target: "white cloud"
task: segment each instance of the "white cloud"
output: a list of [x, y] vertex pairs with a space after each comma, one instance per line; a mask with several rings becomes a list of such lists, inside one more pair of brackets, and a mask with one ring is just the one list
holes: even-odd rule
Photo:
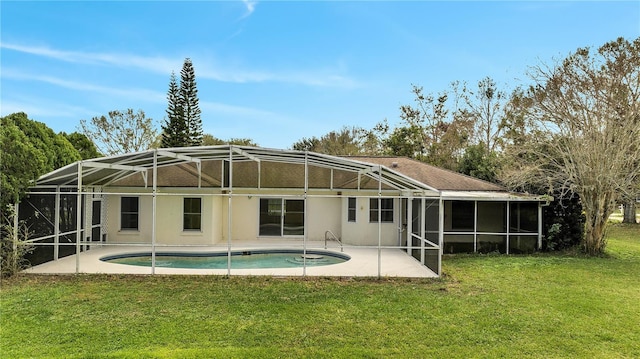
[[129, 98], [143, 99], [152, 102], [161, 102], [165, 101], [165, 94], [153, 90], [131, 88], [125, 89], [108, 87], [62, 79], [52, 76], [28, 74], [23, 72], [10, 69], [3, 69], [2, 74], [3, 78], [26, 81], [31, 81], [42, 82], [69, 89], [83, 91], [89, 91], [114, 96]]
[[80, 118], [84, 116], [92, 116], [93, 112], [84, 108], [57, 103], [53, 103], [41, 98], [28, 98], [30, 99], [7, 100], [3, 100], [0, 110], [0, 116], [5, 116], [13, 113], [22, 112], [26, 113], [30, 118], [49, 117]]
[[214, 102], [204, 101], [200, 101], [199, 105], [200, 105], [201, 110], [234, 115], [252, 115], [257, 116], [268, 115], [272, 114], [270, 112], [238, 106], [230, 105]]
[[0, 46], [2, 48], [19, 52], [55, 59], [66, 62], [99, 65], [108, 65], [120, 67], [131, 67], [144, 69], [160, 73], [169, 73], [174, 69], [181, 67], [182, 60], [175, 60], [158, 57], [145, 57], [128, 54], [106, 53], [97, 53], [74, 51], [68, 51], [53, 49], [42, 46], [33, 46], [7, 43], [3, 42]]
[[[340, 73], [345, 73], [344, 66], [339, 66], [335, 68], [285, 71], [249, 70], [232, 66], [218, 65], [216, 61], [209, 58], [200, 58], [192, 57], [196, 70], [196, 74], [198, 78], [208, 79], [222, 82], [243, 83], [277, 82], [298, 84], [317, 87], [326, 87], [349, 88], [359, 87], [358, 82]], [[71, 63], [132, 68], [167, 75], [174, 71], [179, 74], [184, 59], [174, 59], [157, 56], [153, 57], [147, 57], [129, 54], [80, 52], [81, 51], [65, 51], [42, 46], [34, 46], [6, 43], [0, 43], [0, 48], [58, 60]], [[247, 7], [252, 9], [255, 3], [252, 5]]]
[[242, 1], [245, 6], [246, 10], [245, 14], [240, 19], [248, 17], [255, 11], [256, 4], [257, 6], [257, 1], [246, 0], [242, 0]]

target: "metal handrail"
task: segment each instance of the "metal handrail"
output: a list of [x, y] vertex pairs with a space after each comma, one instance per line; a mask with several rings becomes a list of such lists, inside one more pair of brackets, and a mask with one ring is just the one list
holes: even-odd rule
[[329, 235], [337, 242], [340, 244], [341, 252], [343, 252], [343, 244], [339, 238], [330, 230], [327, 230], [325, 233], [325, 238], [324, 249], [327, 249], [327, 240], [329, 239]]

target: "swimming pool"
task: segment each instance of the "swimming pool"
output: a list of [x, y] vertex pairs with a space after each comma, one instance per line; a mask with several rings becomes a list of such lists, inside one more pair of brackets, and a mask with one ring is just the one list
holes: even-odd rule
[[[231, 251], [231, 269], [283, 268], [310, 267], [323, 266], [342, 263], [348, 261], [351, 257], [343, 253], [338, 253], [327, 251], [307, 250], [306, 253], [302, 250], [273, 249]], [[156, 252], [155, 266], [167, 268], [210, 269], [228, 269], [228, 252]], [[106, 256], [99, 259], [102, 261], [112, 263], [148, 267], [152, 267], [152, 252], [141, 252], [139, 253], [128, 253]]]

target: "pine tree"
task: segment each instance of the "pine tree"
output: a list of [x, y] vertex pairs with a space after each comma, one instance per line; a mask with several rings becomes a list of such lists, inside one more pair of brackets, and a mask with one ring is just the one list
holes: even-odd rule
[[200, 116], [199, 101], [197, 96], [197, 92], [194, 69], [191, 61], [188, 57], [184, 62], [181, 72], [181, 78], [179, 96], [179, 101], [183, 115], [184, 121], [187, 128], [188, 140], [188, 146], [201, 146], [203, 137], [202, 122]]
[[165, 121], [165, 125], [162, 126], [162, 138], [161, 147], [165, 148], [180, 147], [185, 147], [190, 145], [188, 133], [188, 128], [186, 124], [182, 107], [182, 102], [180, 98], [180, 89], [174, 72], [173, 71], [170, 78], [169, 89], [167, 94], [168, 106], [166, 111], [167, 113], [167, 117]]

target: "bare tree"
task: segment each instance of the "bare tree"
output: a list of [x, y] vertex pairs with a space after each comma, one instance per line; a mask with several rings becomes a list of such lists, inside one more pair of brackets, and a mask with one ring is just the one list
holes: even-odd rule
[[499, 148], [502, 135], [505, 125], [504, 120], [507, 103], [507, 96], [504, 91], [500, 90], [494, 80], [489, 77], [487, 77], [478, 82], [477, 90], [468, 91], [470, 96], [463, 96], [468, 108], [467, 113], [471, 118], [475, 125], [475, 134], [477, 142], [485, 147], [486, 153], [491, 153], [495, 151]]
[[80, 131], [92, 140], [101, 153], [108, 155], [113, 155], [146, 150], [151, 147], [156, 139], [157, 131], [151, 118], [145, 117], [145, 113], [139, 109], [137, 113], [130, 109], [123, 111], [110, 111], [107, 116], [93, 117], [90, 121], [80, 120]]
[[544, 136], [540, 136], [519, 147], [519, 166], [507, 176], [511, 183], [525, 183], [529, 181], [545, 181], [552, 189], [576, 192], [579, 196], [585, 213], [585, 237], [582, 245], [586, 252], [592, 254], [602, 253], [606, 247], [605, 232], [608, 219], [620, 197], [629, 194], [640, 177], [640, 54], [640, 37], [632, 42], [620, 38], [602, 46], [596, 51], [582, 47], [554, 66], [541, 65], [532, 69], [531, 75], [536, 84], [529, 89], [532, 102], [528, 115]]

